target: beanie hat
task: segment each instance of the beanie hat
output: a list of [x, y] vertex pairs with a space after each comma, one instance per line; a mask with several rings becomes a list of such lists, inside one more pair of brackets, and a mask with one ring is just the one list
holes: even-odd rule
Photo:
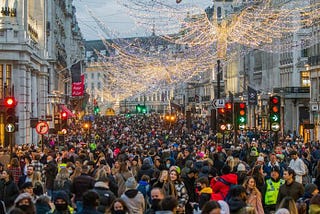
[[261, 156], [260, 155], [257, 159], [257, 161], [259, 161], [264, 162], [264, 158]]
[[126, 188], [129, 189], [136, 189], [137, 185], [137, 183], [134, 177], [130, 177], [130, 179], [129, 177], [125, 183]]
[[310, 184], [306, 184], [305, 189], [305, 193], [310, 193], [310, 194], [314, 192], [318, 187], [314, 184], [312, 183], [308, 183]]
[[246, 171], [245, 165], [243, 163], [239, 163], [237, 167], [237, 171]]
[[62, 191], [58, 191], [55, 196], [54, 199], [55, 202], [57, 199], [61, 199], [65, 201], [66, 202], [70, 201], [68, 200], [68, 196], [65, 191], [61, 190]]
[[275, 214], [290, 214], [289, 210], [285, 208], [281, 208], [277, 210]]
[[15, 204], [24, 199], [27, 199], [32, 200], [32, 198], [30, 194], [28, 193], [21, 193], [21, 195], [20, 193], [16, 199], [15, 198], [14, 204]]
[[149, 158], [146, 158], [143, 160], [143, 164], [147, 165], [151, 165], [150, 162]]

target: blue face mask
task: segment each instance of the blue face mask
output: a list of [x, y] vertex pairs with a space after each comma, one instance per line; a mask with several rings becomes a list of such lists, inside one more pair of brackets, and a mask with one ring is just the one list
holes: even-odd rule
[[166, 168], [170, 168], [170, 164], [166, 164]]

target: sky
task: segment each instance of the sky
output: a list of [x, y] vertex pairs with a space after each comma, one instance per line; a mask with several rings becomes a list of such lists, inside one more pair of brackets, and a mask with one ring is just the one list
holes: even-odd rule
[[[127, 14], [126, 9], [115, 0], [74, 0], [73, 3], [76, 8], [76, 14], [77, 20], [81, 30], [84, 39], [89, 40], [96, 40], [106, 36], [97, 25], [89, 13], [89, 10], [106, 25], [112, 32], [116, 32], [117, 37], [126, 38], [124, 37], [150, 36], [150, 33], [146, 32], [143, 28], [136, 26], [133, 19]], [[201, 8], [205, 8], [212, 5], [212, 0], [182, 0], [181, 4], [195, 4]], [[165, 2], [169, 2], [176, 5], [176, 0], [162, 0]]]

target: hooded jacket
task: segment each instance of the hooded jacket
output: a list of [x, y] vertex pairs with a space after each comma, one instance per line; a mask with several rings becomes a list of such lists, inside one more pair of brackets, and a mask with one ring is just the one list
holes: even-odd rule
[[98, 193], [100, 202], [98, 208], [96, 209], [100, 212], [105, 213], [107, 208], [108, 209], [111, 206], [112, 202], [116, 199], [115, 195], [110, 191], [108, 187], [104, 182], [99, 181], [95, 183], [93, 190]]
[[221, 178], [228, 183], [232, 184], [230, 185], [228, 185], [218, 179], [219, 180], [212, 179], [211, 184], [210, 184], [212, 188], [213, 193], [211, 199], [214, 200], [218, 201], [219, 200], [224, 200], [226, 197], [229, 191], [231, 185], [233, 185], [237, 184], [237, 182], [238, 178], [236, 174], [229, 173], [221, 176], [219, 177]]
[[131, 214], [143, 214], [145, 210], [145, 200], [143, 194], [136, 189], [128, 189], [130, 190], [126, 190], [121, 196], [121, 199], [123, 199], [131, 212]]

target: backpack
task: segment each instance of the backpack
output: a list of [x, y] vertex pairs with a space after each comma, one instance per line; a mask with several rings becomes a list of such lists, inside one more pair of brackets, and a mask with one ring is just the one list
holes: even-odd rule
[[220, 177], [218, 179], [217, 177], [217, 181], [219, 181], [228, 186], [229, 186], [229, 190], [227, 194], [223, 199], [224, 201], [228, 202], [231, 197], [230, 193], [230, 189], [237, 184], [233, 184]]

